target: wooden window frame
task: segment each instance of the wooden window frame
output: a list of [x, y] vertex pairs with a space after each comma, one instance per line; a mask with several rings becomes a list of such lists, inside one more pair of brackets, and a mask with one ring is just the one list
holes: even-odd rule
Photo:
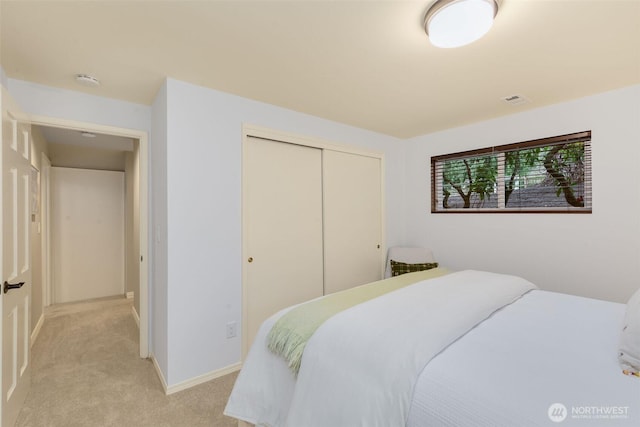
[[[592, 183], [591, 160], [591, 130], [557, 136], [483, 148], [460, 152], [441, 155], [431, 157], [431, 213], [440, 214], [474, 214], [497, 213], [529, 213], [592, 214]], [[437, 209], [438, 201], [436, 179], [436, 164], [445, 160], [460, 159], [485, 155], [492, 155], [531, 148], [562, 144], [572, 142], [588, 142], [589, 154], [587, 158], [587, 166], [585, 172], [585, 182], [589, 182], [588, 189], [584, 192], [588, 194], [589, 206], [572, 208], [552, 208], [548, 207], [534, 208], [461, 208]], [[499, 175], [496, 181], [498, 185], [503, 185], [505, 176]]]

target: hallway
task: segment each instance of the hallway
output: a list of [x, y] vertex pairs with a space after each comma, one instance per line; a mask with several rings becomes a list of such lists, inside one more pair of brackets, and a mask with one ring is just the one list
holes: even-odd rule
[[169, 396], [165, 396], [151, 360], [140, 359], [138, 355], [138, 330], [131, 312], [132, 301], [122, 298], [107, 298], [86, 302], [48, 306], [44, 325], [32, 349], [32, 387], [16, 424], [17, 427], [25, 427], [156, 426], [236, 426], [235, 421], [221, 414], [236, 376], [235, 373]]

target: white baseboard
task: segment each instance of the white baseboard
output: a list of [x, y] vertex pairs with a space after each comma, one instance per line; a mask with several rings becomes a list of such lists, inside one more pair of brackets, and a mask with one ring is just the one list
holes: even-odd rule
[[239, 370], [241, 367], [241, 362], [204, 374], [171, 386], [168, 386], [160, 368], [154, 356], [152, 354], [150, 357], [162, 384], [165, 394], [168, 395], [181, 391], [212, 380]]
[[140, 319], [137, 312], [136, 313], [135, 306], [132, 306], [132, 315], [135, 321], [138, 328], [139, 330], [140, 326]]
[[239, 362], [234, 364], [190, 379], [174, 385], [170, 386], [166, 389], [166, 394], [168, 395], [187, 389], [206, 382], [210, 381], [214, 379], [231, 373], [240, 370], [241, 366], [241, 362]]
[[133, 299], [134, 297], [134, 292], [132, 291], [128, 291], [130, 292], [126, 292], [126, 298], [129, 299]]
[[31, 334], [30, 341], [30, 346], [32, 347], [36, 340], [43, 325], [44, 321], [44, 313], [42, 313], [34, 329]]
[[153, 354], [150, 354], [149, 357], [153, 364], [157, 374], [161, 382], [165, 395], [169, 395], [181, 391], [226, 375], [241, 369], [242, 361], [228, 366], [193, 378], [171, 386], [168, 386], [158, 363]]
[[165, 379], [161, 369], [160, 368], [158, 363], [153, 354], [150, 353], [149, 356], [152, 362], [158, 376], [161, 382], [165, 395], [168, 395], [167, 391], [168, 387]]

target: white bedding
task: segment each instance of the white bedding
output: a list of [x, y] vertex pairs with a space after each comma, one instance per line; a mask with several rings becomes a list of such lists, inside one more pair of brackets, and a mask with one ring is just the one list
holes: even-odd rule
[[[433, 359], [419, 376], [414, 393], [407, 423], [408, 427], [443, 426], [516, 426], [555, 425], [546, 414], [552, 403], [563, 403], [570, 413], [563, 425], [640, 425], [640, 380], [622, 375], [617, 363], [616, 352], [620, 325], [624, 311], [624, 305], [533, 290], [513, 304], [501, 310], [462, 337]], [[287, 310], [283, 310], [264, 323], [260, 330], [236, 384], [241, 384], [242, 392], [233, 392], [224, 414], [256, 424], [271, 426], [285, 426], [296, 384], [293, 376], [282, 359], [272, 354], [266, 347], [266, 336], [273, 323]], [[603, 424], [602, 413], [598, 418], [586, 419], [585, 411], [619, 411], [626, 406], [626, 418], [607, 419]], [[583, 414], [581, 419], [571, 418], [574, 407]], [[344, 375], [337, 365], [332, 373]], [[351, 405], [348, 398], [343, 405]]]
[[[305, 349], [286, 424], [290, 427], [330, 427], [344, 426], [383, 427], [404, 425], [408, 415], [415, 382], [426, 364], [444, 348], [496, 311], [516, 300], [536, 286], [519, 277], [486, 272], [467, 270], [416, 283], [345, 310], [327, 320], [310, 339]], [[341, 375], [333, 375], [340, 368]]]
[[[506, 307], [472, 330], [429, 363], [422, 373], [416, 386], [408, 423], [410, 427], [437, 426], [542, 426], [546, 425], [603, 426], [640, 426], [640, 382], [639, 378], [622, 375], [617, 359], [617, 348], [625, 305], [537, 290], [529, 293], [515, 303]], [[556, 403], [564, 404], [568, 412], [566, 420], [556, 424], [548, 416], [549, 407]], [[624, 412], [626, 406], [626, 417], [608, 418], [603, 412]], [[573, 409], [584, 418], [572, 418]], [[587, 416], [589, 412], [600, 412], [599, 416]]]
[[271, 352], [267, 346], [267, 335], [276, 321], [294, 306], [280, 311], [268, 319], [261, 325], [239, 374], [230, 397], [224, 411], [225, 415], [260, 426], [273, 427], [284, 426], [295, 386], [295, 378], [284, 359]]

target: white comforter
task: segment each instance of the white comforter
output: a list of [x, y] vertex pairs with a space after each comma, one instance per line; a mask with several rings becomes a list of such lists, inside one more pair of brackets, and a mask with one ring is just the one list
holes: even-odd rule
[[[536, 290], [496, 313], [430, 361], [421, 374], [416, 385], [407, 426], [412, 427], [436, 426], [441, 427], [523, 427], [546, 426], [606, 427], [640, 426], [640, 379], [622, 374], [617, 358], [617, 347], [626, 305], [545, 291]], [[567, 411], [553, 422], [548, 413], [553, 404], [562, 404]]]
[[[406, 422], [416, 380], [426, 364], [438, 353], [497, 310], [512, 302], [536, 286], [521, 278], [485, 272], [465, 271], [412, 285], [354, 307], [332, 317], [319, 328], [307, 344], [297, 382], [279, 380], [286, 365], [275, 360], [265, 348], [265, 342], [258, 342], [250, 352], [225, 410], [226, 414], [256, 424], [271, 426], [350, 426], [402, 426]], [[262, 327], [269, 328], [273, 318]], [[262, 328], [259, 337], [266, 333]]]

